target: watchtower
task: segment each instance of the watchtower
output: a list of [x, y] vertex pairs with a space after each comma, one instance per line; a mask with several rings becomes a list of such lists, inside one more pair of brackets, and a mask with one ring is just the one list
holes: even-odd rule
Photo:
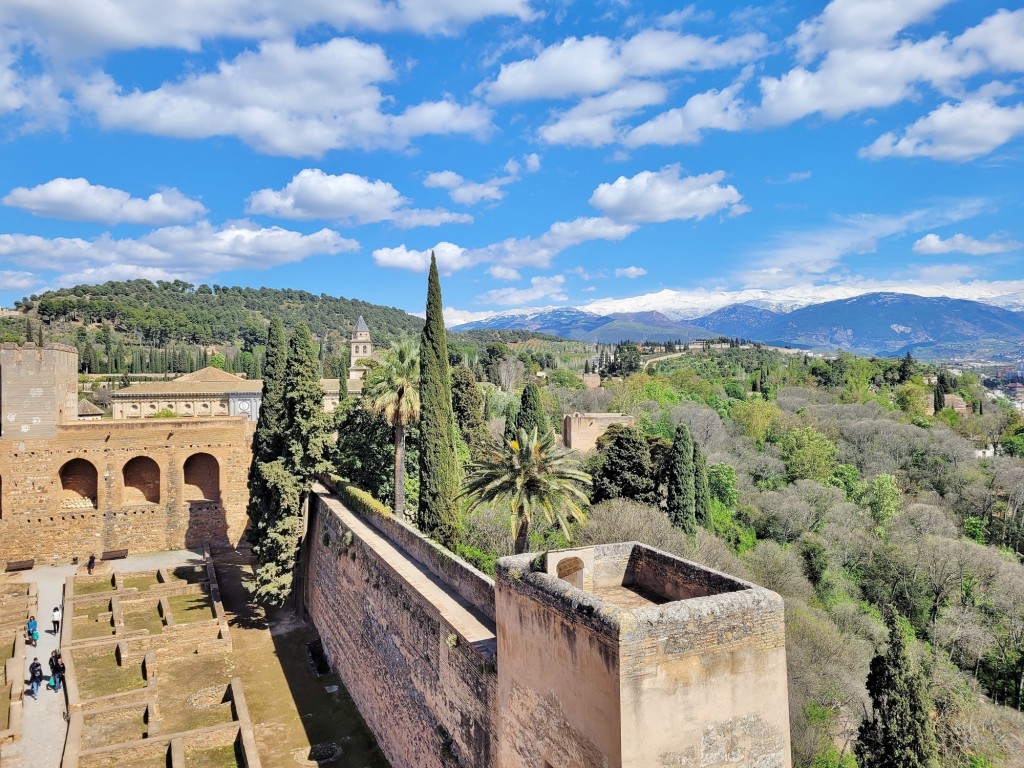
[[367, 367], [358, 362], [370, 358], [374, 355], [374, 345], [371, 338], [369, 329], [363, 317], [359, 315], [350, 341], [351, 355], [348, 380], [361, 380], [367, 371]]
[[34, 440], [55, 437], [58, 426], [77, 421], [78, 413], [77, 380], [78, 353], [74, 347], [56, 344], [39, 347], [30, 342], [20, 347], [12, 343], [0, 344], [0, 439]]

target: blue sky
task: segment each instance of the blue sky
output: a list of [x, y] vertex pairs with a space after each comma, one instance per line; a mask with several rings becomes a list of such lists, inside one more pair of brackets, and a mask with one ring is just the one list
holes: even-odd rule
[[72, 5], [63, 0], [4, 0], [0, 13], [0, 305], [51, 287], [138, 277], [305, 289], [422, 311], [428, 253], [437, 251], [450, 322], [517, 307], [569, 304], [603, 310], [665, 307], [686, 315], [748, 298], [803, 303], [881, 289], [982, 299], [1024, 308], [1024, 231], [1020, 180], [1024, 130], [1024, 10], [985, 0], [844, 0], [758, 4], [543, 0], [288, 0], [218, 0], [110, 0]]

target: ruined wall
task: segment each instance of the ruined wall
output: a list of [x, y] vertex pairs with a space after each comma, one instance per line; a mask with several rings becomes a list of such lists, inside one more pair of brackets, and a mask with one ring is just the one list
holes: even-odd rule
[[[78, 422], [61, 426], [47, 439], [0, 439], [0, 562], [32, 558], [42, 562], [66, 562], [71, 558], [123, 547], [135, 552], [175, 549], [209, 543], [214, 545], [236, 543], [246, 527], [247, 476], [251, 455], [252, 424], [242, 418]], [[187, 494], [184, 479], [185, 463], [196, 454], [209, 454], [219, 470], [219, 500]], [[141, 456], [154, 460], [158, 473], [154, 479], [151, 465], [135, 460]], [[206, 463], [204, 480], [211, 484], [210, 463]]]
[[[322, 488], [311, 497], [308, 535], [304, 552], [307, 605], [332, 665], [336, 669], [394, 768], [491, 767], [494, 761], [496, 675], [493, 630], [486, 615], [420, 562], [441, 558], [451, 561], [448, 568], [463, 571], [452, 582], [463, 581], [466, 593], [481, 596], [494, 587], [488, 579], [394, 520], [385, 523], [402, 543], [399, 547], [366, 520], [352, 514]], [[472, 581], [481, 582], [475, 590], [467, 585]]]
[[60, 345], [47, 345], [41, 348], [30, 342], [21, 347], [12, 343], [2, 343], [0, 350], [0, 439], [40, 439], [54, 436], [59, 425], [77, 420], [77, 351], [72, 347]]
[[563, 416], [563, 440], [566, 447], [573, 450], [586, 451], [593, 449], [596, 445], [597, 439], [613, 424], [633, 425], [635, 421], [632, 415], [617, 413], [574, 413]]

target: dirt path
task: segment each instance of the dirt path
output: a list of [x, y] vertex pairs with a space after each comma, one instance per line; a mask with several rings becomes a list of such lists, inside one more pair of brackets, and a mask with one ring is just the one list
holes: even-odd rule
[[264, 765], [285, 768], [290, 765], [317, 765], [308, 761], [314, 748], [316, 757], [331, 753], [332, 745], [340, 750], [334, 761], [320, 760], [319, 765], [340, 768], [389, 768], [387, 763], [349, 696], [333, 671], [319, 676], [314, 671], [307, 646], [319, 640], [314, 627], [300, 621], [289, 611], [275, 611], [268, 617], [262, 609], [250, 602], [247, 587], [252, 578], [252, 568], [245, 550], [214, 555], [224, 608], [229, 620], [236, 674], [240, 676], [254, 725], [258, 749]]

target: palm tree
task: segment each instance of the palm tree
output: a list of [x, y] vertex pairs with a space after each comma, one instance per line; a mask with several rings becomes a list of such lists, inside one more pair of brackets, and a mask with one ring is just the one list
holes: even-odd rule
[[404, 488], [405, 432], [407, 426], [418, 422], [420, 414], [419, 380], [420, 376], [420, 363], [418, 346], [409, 341], [403, 341], [382, 353], [381, 359], [373, 365], [366, 375], [363, 392], [364, 406], [370, 411], [383, 417], [393, 429], [395, 450], [394, 471], [394, 495], [393, 510], [396, 517], [404, 518]]
[[519, 428], [517, 438], [504, 443], [490, 445], [479, 460], [468, 466], [466, 479], [460, 496], [470, 499], [470, 509], [489, 502], [509, 503], [510, 507], [509, 527], [515, 534], [515, 550], [518, 555], [528, 549], [530, 528], [539, 513], [549, 525], [558, 524], [569, 538], [568, 520], [583, 521], [585, 507], [589, 501], [584, 489], [590, 485], [591, 477], [581, 470], [578, 461], [565, 451], [556, 447], [552, 431], [540, 436], [535, 428], [529, 433]]

